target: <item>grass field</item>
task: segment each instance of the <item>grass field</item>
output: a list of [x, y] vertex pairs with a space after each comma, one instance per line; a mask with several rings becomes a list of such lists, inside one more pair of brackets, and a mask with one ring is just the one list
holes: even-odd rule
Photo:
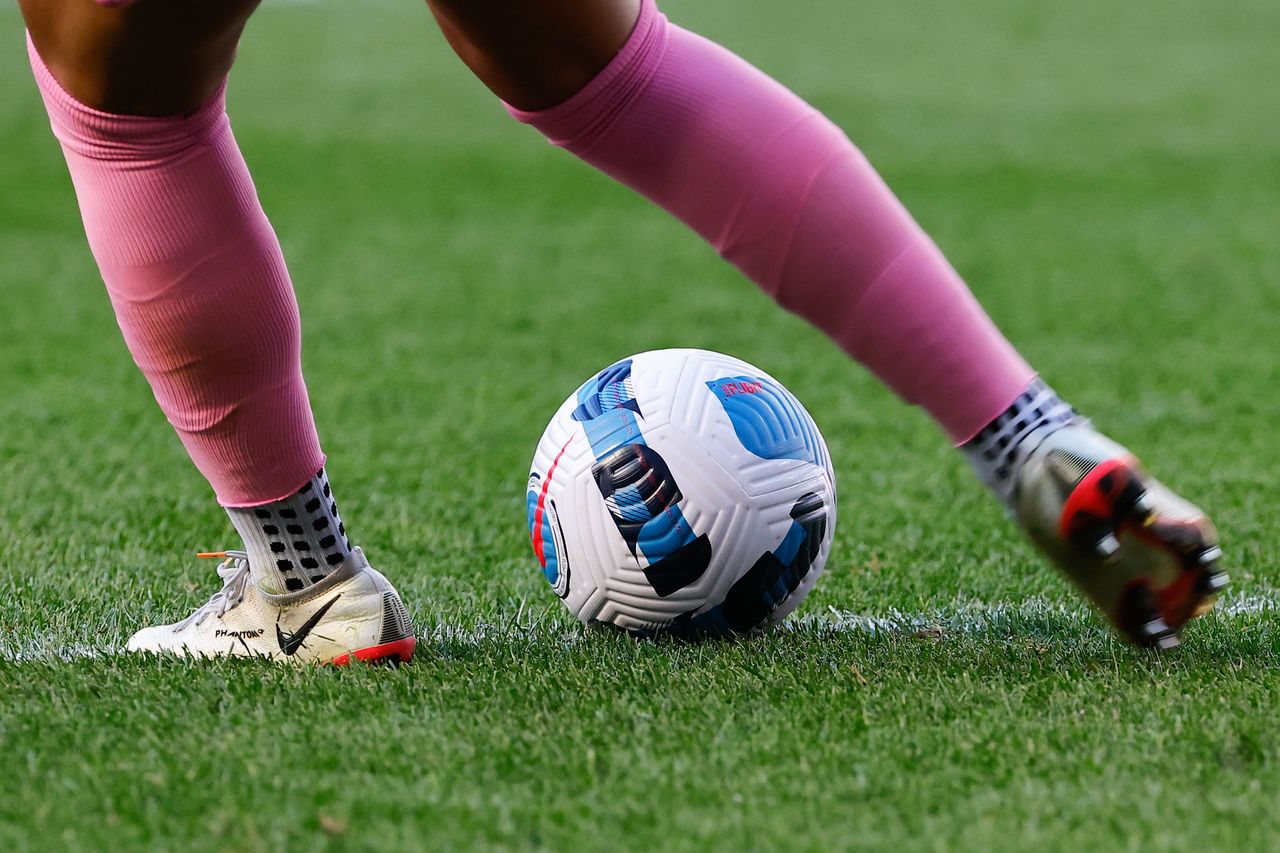
[[[805, 323], [784, 314], [676, 223], [515, 124], [453, 58], [417, 3], [267, 3], [248, 31], [231, 87], [231, 117], [293, 270], [305, 321], [307, 374], [345, 520], [411, 603], [422, 640], [416, 662], [399, 670], [286, 670], [250, 662], [154, 663], [118, 653], [137, 626], [182, 615], [214, 590], [214, 572], [190, 553], [231, 543], [231, 530], [129, 361], [86, 246], [67, 177], [26, 68], [15, 4], [0, 9], [0, 283], [0, 848], [232, 850], [452, 848], [653, 849], [1213, 849], [1273, 847], [1280, 837], [1280, 567], [1275, 538], [1280, 526], [1280, 243], [1280, 116], [1274, 104], [1280, 8], [1271, 0], [1208, 4], [1183, 0], [860, 4], [668, 1], [671, 16], [733, 47], [822, 107], [850, 132], [945, 249], [1001, 325], [1051, 382], [1169, 482], [1214, 512], [1235, 582], [1222, 610], [1191, 628], [1180, 651], [1160, 657], [1119, 644], [1036, 556], [923, 414], [905, 408]], [[564, 613], [532, 562], [522, 512], [532, 447], [557, 403], [592, 371], [629, 352], [675, 345], [721, 349], [765, 366], [804, 399], [828, 438], [841, 480], [840, 521], [828, 573], [790, 629], [740, 643], [679, 647], [584, 631]]]

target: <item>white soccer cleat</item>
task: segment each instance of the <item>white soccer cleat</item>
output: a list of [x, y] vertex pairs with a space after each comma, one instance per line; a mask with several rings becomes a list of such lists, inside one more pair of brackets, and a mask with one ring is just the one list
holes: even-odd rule
[[1122, 634], [1139, 645], [1166, 648], [1177, 645], [1181, 628], [1191, 619], [1212, 609], [1218, 593], [1230, 582], [1218, 564], [1222, 555], [1216, 530], [1204, 512], [1145, 474], [1129, 451], [1094, 430], [1087, 421], [1078, 420], [1048, 433], [1021, 458], [1013, 478], [1012, 506], [1017, 519], [1043, 551], [1058, 565]]
[[263, 657], [286, 663], [328, 663], [343, 665], [356, 661], [400, 663], [411, 660], [417, 641], [402, 599], [385, 577], [370, 567], [361, 549], [356, 547], [346, 561], [322, 581], [301, 592], [276, 596], [264, 592], [251, 580], [247, 553], [232, 550], [215, 556], [226, 557], [217, 570], [224, 587], [187, 618], [175, 624], [145, 628], [132, 635], [126, 650], [198, 657]]

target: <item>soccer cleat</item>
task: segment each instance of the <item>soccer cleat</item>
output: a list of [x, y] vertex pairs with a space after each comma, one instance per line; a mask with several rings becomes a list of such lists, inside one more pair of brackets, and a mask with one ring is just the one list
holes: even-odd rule
[[174, 624], [141, 629], [128, 641], [127, 651], [164, 653], [197, 657], [263, 657], [287, 663], [328, 663], [343, 665], [356, 661], [400, 663], [410, 661], [417, 643], [406, 609], [394, 587], [379, 573], [370, 567], [361, 549], [356, 547], [345, 562], [323, 580], [302, 592], [274, 596], [264, 592], [251, 580], [247, 554], [237, 551], [206, 555], [226, 557], [217, 570], [224, 586], [186, 619]]
[[1050, 432], [1023, 458], [1014, 478], [1013, 506], [1016, 517], [1035, 542], [1072, 580], [1122, 634], [1139, 645], [1164, 649], [1178, 645], [1181, 628], [1191, 619], [1210, 610], [1229, 580], [1218, 564], [1222, 555], [1215, 526], [1199, 508], [1178, 496], [1142, 471], [1137, 460], [1124, 448], [1094, 430], [1086, 421], [1077, 421]]

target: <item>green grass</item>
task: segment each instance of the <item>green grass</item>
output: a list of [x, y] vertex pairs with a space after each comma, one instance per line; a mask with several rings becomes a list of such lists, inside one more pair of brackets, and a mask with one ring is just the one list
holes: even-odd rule
[[[851, 133], [947, 251], [1001, 326], [1055, 385], [1164, 477], [1215, 512], [1236, 581], [1225, 610], [1194, 626], [1180, 651], [1159, 657], [1117, 643], [1036, 557], [923, 415], [905, 408], [805, 324], [780, 312], [680, 226], [515, 124], [455, 60], [416, 3], [269, 5], [252, 22], [231, 87], [231, 118], [290, 261], [305, 319], [307, 373], [345, 520], [410, 601], [422, 638], [416, 663], [400, 670], [283, 670], [252, 662], [150, 663], [116, 653], [136, 626], [177, 616], [212, 592], [213, 572], [189, 553], [230, 543], [230, 529], [128, 360], [89, 255], [61, 159], [25, 67], [16, 9], [0, 8], [0, 188], [0, 816], [0, 849], [571, 848], [1163, 849], [1266, 848], [1280, 835], [1278, 514], [1280, 253], [1277, 243], [1280, 125], [1274, 105], [1280, 11], [1272, 0], [1105, 3], [807, 3], [786, 14], [763, 0], [708, 4], [669, 0], [672, 17], [735, 48], [818, 104]], [[740, 643], [682, 647], [584, 631], [563, 612], [533, 566], [523, 522], [524, 484], [531, 450], [556, 404], [590, 372], [631, 351], [674, 345], [723, 349], [766, 367], [805, 400], [829, 439], [841, 482], [840, 523], [828, 573], [791, 629]]]

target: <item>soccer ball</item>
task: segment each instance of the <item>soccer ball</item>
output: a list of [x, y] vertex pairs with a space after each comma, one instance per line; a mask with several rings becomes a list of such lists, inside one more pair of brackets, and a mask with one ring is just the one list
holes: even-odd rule
[[826, 444], [806, 410], [780, 383], [759, 369], [727, 355], [695, 349], [673, 349], [640, 353], [605, 368], [580, 387], [556, 412], [537, 446], [528, 483], [527, 510], [533, 550], [553, 590], [582, 622], [609, 624], [640, 635], [671, 634], [689, 638], [743, 634], [781, 620], [798, 606], [815, 584], [829, 554], [836, 516], [834, 477]]

